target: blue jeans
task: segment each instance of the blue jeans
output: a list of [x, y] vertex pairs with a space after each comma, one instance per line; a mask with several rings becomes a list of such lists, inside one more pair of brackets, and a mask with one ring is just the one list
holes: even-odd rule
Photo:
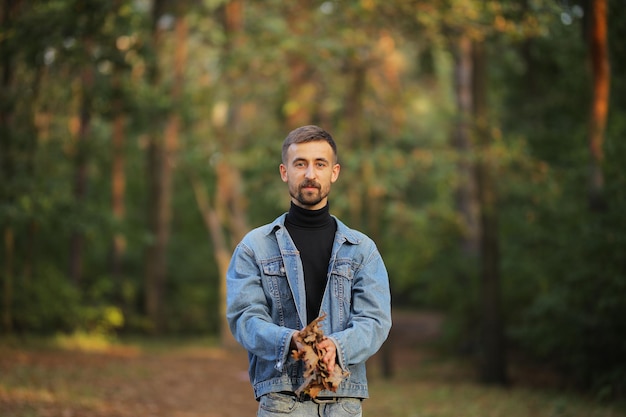
[[339, 398], [330, 402], [309, 400], [303, 401], [298, 400], [295, 396], [279, 393], [270, 393], [261, 397], [258, 410], [257, 417], [284, 417], [288, 416], [293, 417], [361, 417], [362, 413], [361, 400], [357, 398]]

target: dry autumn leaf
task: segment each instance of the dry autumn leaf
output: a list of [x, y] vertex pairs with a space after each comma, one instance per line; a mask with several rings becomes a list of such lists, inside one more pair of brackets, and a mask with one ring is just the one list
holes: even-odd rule
[[312, 398], [316, 398], [319, 393], [323, 390], [327, 390], [335, 392], [343, 379], [347, 376], [347, 372], [343, 371], [340, 366], [335, 366], [333, 372], [329, 372], [326, 365], [322, 360], [327, 350], [318, 348], [318, 343], [325, 339], [324, 333], [319, 326], [319, 322], [325, 319], [326, 315], [324, 314], [311, 322], [302, 330], [297, 334], [296, 339], [300, 345], [299, 349], [292, 352], [292, 356], [297, 360], [302, 360], [305, 366], [304, 375], [305, 381], [296, 391], [297, 396], [303, 393], [308, 395]]

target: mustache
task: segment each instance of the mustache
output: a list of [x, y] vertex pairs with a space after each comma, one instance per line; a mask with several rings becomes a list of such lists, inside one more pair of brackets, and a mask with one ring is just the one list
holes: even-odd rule
[[310, 180], [306, 180], [308, 181], [305, 181], [300, 184], [300, 188], [308, 188], [310, 187], [319, 188], [317, 189], [321, 188], [320, 184], [317, 183], [317, 182]]

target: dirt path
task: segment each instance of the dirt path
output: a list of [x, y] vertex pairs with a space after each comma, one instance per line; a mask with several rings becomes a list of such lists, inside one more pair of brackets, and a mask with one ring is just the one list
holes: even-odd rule
[[[216, 349], [197, 348], [193, 349], [179, 349], [169, 353], [140, 353], [132, 349], [122, 351], [102, 353], [77, 353], [62, 351], [27, 351], [3, 350], [0, 356], [0, 417], [83, 417], [216, 417], [253, 416], [256, 408], [246, 371], [247, 358], [242, 350], [225, 351]], [[4, 375], [12, 375], [11, 381], [5, 381]]]
[[[255, 416], [257, 406], [247, 377], [247, 355], [242, 349], [179, 348], [166, 353], [147, 353], [131, 348], [121, 348], [103, 353], [88, 353], [61, 351], [37, 351], [4, 348], [0, 347], [0, 417], [232, 417]], [[414, 347], [437, 336], [440, 320], [436, 315], [397, 315], [390, 338], [392, 349], [392, 367], [399, 360], [405, 365], [415, 353]], [[375, 368], [380, 358], [375, 357], [372, 361]]]

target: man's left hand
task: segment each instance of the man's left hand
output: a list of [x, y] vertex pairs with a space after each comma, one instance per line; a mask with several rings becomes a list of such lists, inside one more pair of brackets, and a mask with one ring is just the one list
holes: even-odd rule
[[333, 373], [336, 362], [336, 347], [333, 341], [329, 338], [325, 338], [317, 345], [319, 349], [323, 349], [325, 352], [324, 357], [323, 355], [322, 360], [326, 365], [329, 373]]

